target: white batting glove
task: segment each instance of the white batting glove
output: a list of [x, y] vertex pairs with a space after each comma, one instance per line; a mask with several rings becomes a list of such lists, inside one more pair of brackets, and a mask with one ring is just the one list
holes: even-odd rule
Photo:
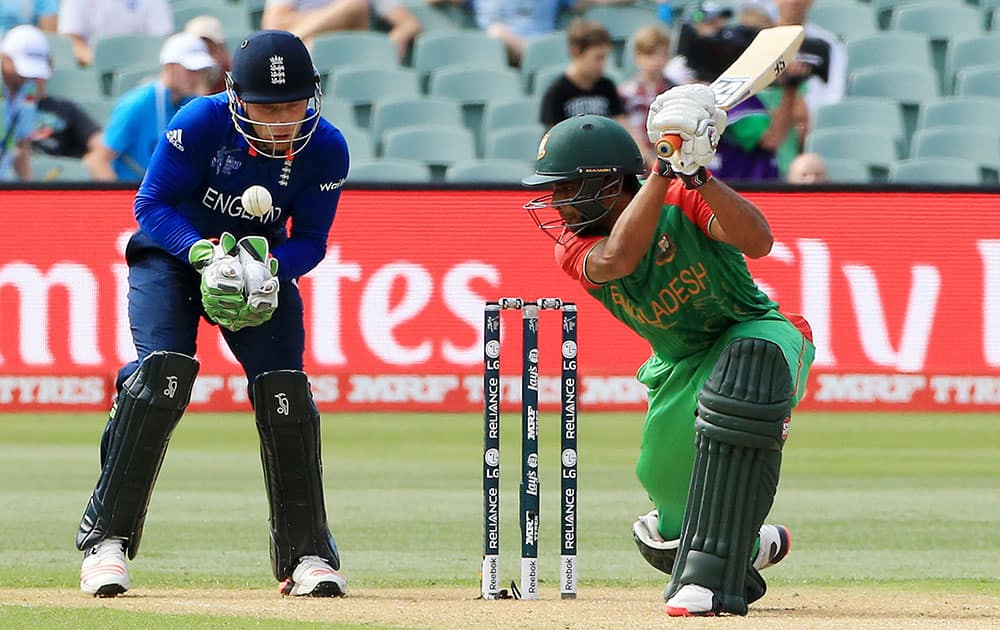
[[727, 124], [727, 116], [723, 110], [716, 108], [714, 92], [707, 85], [691, 84], [673, 88], [658, 96], [651, 105], [647, 119], [647, 133], [653, 144], [664, 135], [675, 134], [681, 138], [682, 144], [667, 158], [673, 171], [680, 174], [691, 175], [709, 164], [714, 157], [720, 137]]

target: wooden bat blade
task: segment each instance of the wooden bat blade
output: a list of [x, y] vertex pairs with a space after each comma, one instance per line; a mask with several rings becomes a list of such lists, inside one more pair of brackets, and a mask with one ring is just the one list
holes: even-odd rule
[[805, 31], [801, 25], [789, 25], [762, 29], [735, 62], [722, 73], [710, 86], [716, 94], [716, 106], [727, 110], [737, 105], [774, 82], [795, 56], [805, 37]]

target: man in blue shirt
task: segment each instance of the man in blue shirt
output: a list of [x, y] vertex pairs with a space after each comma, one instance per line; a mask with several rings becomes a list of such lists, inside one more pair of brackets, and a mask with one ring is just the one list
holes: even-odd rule
[[178, 33], [168, 38], [161, 49], [160, 56], [161, 69], [158, 80], [141, 85], [124, 94], [115, 107], [105, 128], [102, 142], [84, 158], [94, 180], [101, 181], [141, 181], [154, 150], [168, 123], [176, 112], [193, 97], [207, 94], [215, 62], [201, 38], [188, 33]]
[[125, 557], [135, 558], [146, 509], [169, 438], [187, 405], [198, 368], [195, 353], [197, 328], [203, 317], [216, 324], [246, 374], [261, 444], [261, 455], [269, 504], [272, 569], [284, 595], [343, 596], [347, 591], [336, 544], [328, 529], [323, 495], [319, 416], [303, 368], [305, 337], [302, 302], [296, 280], [321, 262], [349, 164], [347, 145], [340, 131], [321, 117], [320, 77], [302, 40], [284, 30], [252, 33], [235, 52], [226, 92], [192, 101], [173, 117], [159, 140], [133, 205], [139, 226], [124, 252], [129, 268], [128, 312], [138, 358], [122, 368], [115, 383], [118, 391], [101, 443], [102, 471], [77, 533], [76, 545], [84, 554], [80, 588], [86, 593], [104, 597], [121, 594], [131, 587]]
[[43, 31], [55, 33], [57, 29], [57, 20], [59, 5], [59, 0], [0, 0], [0, 33], [10, 30], [19, 25], [27, 24], [37, 26]]
[[0, 181], [27, 180], [31, 178], [30, 158], [31, 136], [35, 126], [39, 93], [37, 81], [45, 81], [51, 74], [49, 59], [49, 45], [42, 31], [32, 25], [22, 25], [16, 27], [6, 34], [0, 43], [0, 141]]

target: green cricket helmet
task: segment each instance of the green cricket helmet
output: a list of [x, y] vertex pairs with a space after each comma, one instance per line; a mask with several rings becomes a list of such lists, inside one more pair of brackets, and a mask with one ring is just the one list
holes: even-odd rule
[[[594, 115], [578, 115], [562, 121], [550, 129], [542, 138], [539, 145], [535, 173], [522, 179], [522, 184], [528, 187], [547, 186], [565, 182], [579, 182], [573, 194], [554, 200], [552, 191], [533, 200], [524, 205], [542, 231], [561, 230], [558, 242], [566, 232], [574, 233], [600, 220], [607, 215], [615, 198], [621, 194], [625, 176], [645, 174], [646, 169], [640, 149], [627, 130], [610, 118]], [[546, 221], [540, 219], [536, 211], [546, 208], [557, 209], [571, 204], [585, 219], [569, 224], [561, 217]]]

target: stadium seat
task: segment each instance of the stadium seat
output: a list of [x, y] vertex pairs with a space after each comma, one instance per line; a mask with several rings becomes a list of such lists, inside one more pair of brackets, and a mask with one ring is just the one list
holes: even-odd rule
[[850, 128], [836, 128], [810, 131], [805, 142], [805, 151], [818, 153], [825, 158], [861, 160], [868, 166], [872, 181], [884, 181], [887, 176], [889, 165], [898, 159], [898, 155], [895, 143], [891, 137], [885, 134], [881, 127], [854, 127]]
[[621, 65], [626, 40], [639, 29], [650, 24], [661, 23], [655, 7], [631, 6], [596, 6], [587, 10], [584, 14], [584, 18], [602, 23], [610, 34], [613, 44], [615, 65]]
[[64, 68], [55, 68], [46, 83], [46, 92], [52, 96], [74, 100], [86, 99], [93, 100], [103, 98], [103, 94], [98, 73], [92, 69], [81, 69], [75, 66]]
[[95, 98], [97, 99], [77, 100], [76, 104], [82, 109], [101, 127], [105, 127], [115, 105], [115, 101], [110, 99]]
[[413, 70], [405, 68], [387, 68], [375, 66], [351, 66], [338, 69], [331, 76], [329, 80], [331, 86], [330, 95], [354, 104], [356, 121], [362, 127], [369, 127], [372, 103], [381, 99], [411, 97], [418, 97], [420, 93], [416, 74]]
[[526, 163], [536, 160], [539, 142], [545, 131], [545, 127], [541, 123], [507, 128], [489, 133], [486, 137], [484, 158], [497, 158], [514, 160]]
[[1000, 32], [983, 35], [975, 35], [967, 37], [958, 37], [951, 39], [946, 56], [944, 84], [947, 92], [953, 90], [956, 72], [972, 66], [985, 65], [1000, 63]]
[[476, 159], [475, 142], [472, 132], [460, 126], [422, 125], [399, 128], [387, 131], [383, 138], [384, 149], [383, 155], [399, 159], [411, 160], [427, 164], [431, 169], [432, 181], [443, 182], [445, 169], [452, 164]]
[[952, 37], [978, 34], [982, 32], [982, 18], [979, 9], [966, 5], [930, 4], [915, 4], [896, 7], [892, 13], [891, 28], [898, 31], [916, 32], [928, 36], [931, 41], [933, 63], [943, 87], [950, 88], [945, 68], [948, 43]]
[[63, 69], [75, 69], [80, 67], [77, 64], [73, 53], [72, 42], [68, 37], [54, 33], [46, 33], [46, 37], [48, 41], [53, 68], [56, 70]]
[[850, 75], [848, 87], [848, 96], [866, 96], [893, 100], [901, 105], [903, 116], [905, 135], [909, 135], [915, 128], [920, 103], [935, 99], [939, 96], [938, 75], [930, 68], [891, 66], [864, 69]]
[[[251, 25], [251, 30], [259, 30], [261, 26], [261, 20], [266, 0], [242, 0], [241, 4], [242, 4], [247, 12]], [[245, 37], [246, 33], [242, 35]]]
[[540, 36], [528, 40], [521, 62], [522, 85], [527, 92], [531, 93], [535, 92], [534, 85], [534, 78], [537, 71], [543, 67], [558, 64], [566, 65], [570, 60], [568, 46], [565, 32], [559, 31], [553, 33]]
[[958, 71], [956, 75], [954, 94], [958, 96], [975, 96], [996, 98], [1000, 97], [1000, 65], [989, 65], [985, 66], [974, 66]]
[[816, 112], [811, 128], [815, 130], [855, 126], [881, 127], [896, 140], [902, 155], [906, 149], [903, 116], [899, 105], [889, 100], [869, 97], [846, 97], [840, 101], [821, 106]]
[[429, 76], [432, 71], [449, 66], [462, 65], [470, 67], [507, 69], [507, 55], [503, 43], [479, 31], [439, 31], [422, 35], [416, 39], [413, 51], [413, 66], [426, 87], [429, 82]]
[[933, 69], [933, 62], [931, 52], [930, 40], [927, 36], [915, 33], [899, 32], [887, 32], [870, 36], [853, 39], [847, 42], [848, 72], [852, 73], [865, 68], [884, 66], [903, 66]]
[[375, 148], [371, 135], [368, 130], [352, 126], [338, 126], [347, 143], [349, 155], [352, 162], [356, 159], [361, 160], [371, 159], [375, 157]]
[[871, 174], [868, 166], [865, 162], [856, 159], [824, 157], [824, 161], [826, 168], [828, 178], [831, 183], [852, 184], [866, 184], [871, 182]]
[[474, 104], [483, 105], [490, 100], [515, 97], [522, 94], [516, 71], [506, 68], [451, 67], [439, 68], [431, 73], [429, 95], [439, 97], [452, 98], [464, 104]]
[[91, 178], [87, 168], [80, 159], [75, 158], [51, 156], [39, 153], [33, 153], [30, 157], [30, 164], [33, 181], [90, 182]]
[[202, 0], [201, 2], [172, 7], [175, 32], [183, 31], [188, 21], [194, 17], [201, 15], [210, 15], [219, 19], [226, 33], [248, 35], [253, 29], [250, 13], [245, 7], [233, 3], [207, 0]]
[[348, 180], [352, 182], [395, 183], [429, 183], [431, 179], [430, 169], [424, 164], [403, 159], [389, 158], [352, 160]]
[[833, 0], [828, 2], [817, 3], [809, 11], [809, 21], [833, 33], [845, 41], [849, 39], [869, 36], [874, 34], [879, 30], [875, 11], [871, 5], [851, 0], [845, 1]]
[[159, 66], [151, 66], [143, 64], [138, 66], [128, 66], [120, 69], [112, 75], [111, 86], [111, 98], [117, 99], [130, 90], [140, 85], [157, 79], [160, 71]]
[[567, 67], [565, 63], [553, 64], [540, 68], [535, 74], [533, 82], [533, 95], [540, 100], [544, 95], [553, 82], [565, 73]]
[[406, 126], [432, 124], [447, 125], [461, 125], [462, 113], [460, 104], [452, 99], [429, 97], [420, 97], [380, 101], [375, 104], [372, 114], [371, 130], [377, 144], [381, 145], [384, 134], [388, 130]]
[[107, 37], [99, 39], [93, 44], [94, 52], [94, 67], [99, 75], [103, 94], [111, 96], [111, 86], [112, 74], [119, 70], [128, 66], [147, 65], [145, 66], [159, 65], [159, 53], [165, 38], [160, 36], [144, 34], [132, 34]]
[[321, 34], [313, 39], [311, 51], [314, 64], [322, 76], [328, 76], [334, 69], [352, 65], [373, 65], [390, 68], [400, 65], [395, 44], [385, 34], [372, 31], [340, 31]]
[[894, 7], [889, 27], [895, 31], [916, 32], [927, 36], [932, 40], [946, 41], [952, 37], [979, 34], [982, 30], [982, 19], [979, 10], [969, 5], [945, 2], [941, 3], [932, 3], [910, 4]]
[[533, 166], [531, 162], [503, 159], [482, 159], [469, 162], [457, 163], [448, 168], [445, 175], [447, 181], [453, 183], [485, 183], [519, 185], [522, 178], [533, 172]]
[[890, 26], [892, 15], [897, 6], [916, 4], [924, 4], [933, 3], [945, 5], [957, 5], [962, 4], [963, 0], [872, 0], [872, 4], [875, 11], [880, 29], [888, 29]]
[[989, 130], [1000, 134], [1000, 118], [997, 114], [998, 101], [990, 98], [982, 97], [968, 97], [954, 96], [922, 104], [918, 118], [917, 129], [927, 129], [937, 127], [950, 127], [961, 125]]
[[889, 176], [889, 182], [896, 183], [925, 184], [957, 184], [978, 185], [982, 183], [980, 169], [976, 162], [970, 160], [955, 158], [926, 157], [901, 160], [890, 165]]
[[343, 126], [353, 127], [357, 126], [353, 105], [346, 101], [335, 98], [324, 98], [322, 105], [322, 116], [334, 125], [338, 127]]
[[536, 123], [540, 121], [540, 104], [537, 99], [530, 97], [515, 98], [492, 101], [486, 104], [483, 115], [482, 132], [484, 136], [490, 132], [505, 128]]
[[1000, 136], [992, 131], [986, 132], [981, 129], [974, 129], [964, 125], [952, 127], [939, 127], [917, 130], [912, 137], [910, 158], [955, 158], [971, 160], [978, 164], [982, 172], [984, 183], [996, 184], [1000, 175]]
[[485, 104], [492, 100], [521, 96], [521, 84], [517, 73], [513, 70], [505, 68], [480, 68], [460, 66], [451, 66], [438, 69], [431, 73], [429, 92], [431, 96], [455, 99], [463, 106], [463, 125], [477, 133], [481, 129], [482, 115]]
[[467, 23], [466, 18], [450, 7], [431, 6], [424, 0], [407, 0], [404, 4], [417, 18], [425, 34], [442, 30], [454, 30], [474, 26]]

